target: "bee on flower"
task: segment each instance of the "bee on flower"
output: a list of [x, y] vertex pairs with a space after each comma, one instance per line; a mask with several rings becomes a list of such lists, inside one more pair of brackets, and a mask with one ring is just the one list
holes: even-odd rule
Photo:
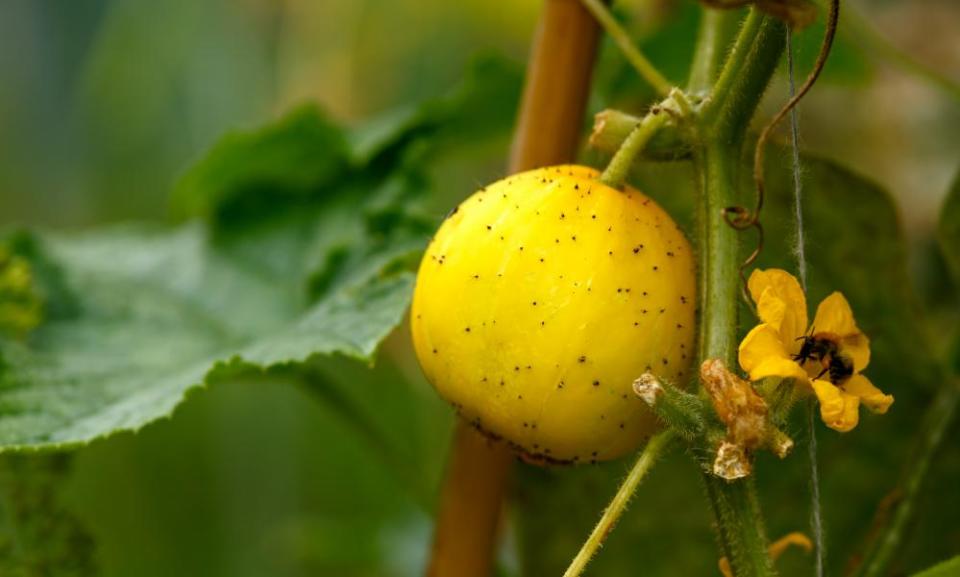
[[806, 296], [795, 277], [780, 269], [754, 270], [748, 281], [749, 292], [756, 305], [761, 323], [749, 332], [739, 346], [738, 359], [741, 367], [754, 382], [770, 377], [792, 378], [802, 387], [810, 387], [819, 400], [821, 418], [827, 426], [841, 432], [851, 431], [858, 423], [861, 403], [875, 413], [884, 414], [894, 401], [893, 396], [883, 393], [862, 374], [870, 359], [869, 339], [858, 329], [847, 299], [839, 292], [832, 293], [819, 304], [812, 324], [808, 325]]

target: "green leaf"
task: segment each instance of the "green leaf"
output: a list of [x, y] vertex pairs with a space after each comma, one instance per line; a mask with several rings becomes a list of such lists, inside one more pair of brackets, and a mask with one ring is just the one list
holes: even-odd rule
[[175, 228], [127, 226], [76, 234], [19, 234], [7, 241], [34, 271], [47, 313], [42, 324], [24, 339], [0, 339], [0, 450], [67, 448], [121, 431], [134, 430], [172, 413], [191, 390], [247, 372], [283, 367], [296, 370], [315, 357], [339, 355], [369, 362], [379, 344], [400, 321], [412, 292], [414, 264], [436, 222], [421, 211], [433, 157], [454, 142], [474, 142], [500, 135], [512, 122], [521, 85], [521, 69], [498, 58], [479, 59], [451, 95], [423, 104], [413, 116], [364, 138], [350, 138], [314, 107], [301, 107], [260, 130], [226, 135], [200, 162], [185, 173], [173, 193], [172, 208], [177, 215], [194, 219]]
[[408, 303], [413, 281], [407, 265], [425, 242], [427, 227], [405, 204], [426, 187], [409, 171], [393, 166], [377, 174], [350, 165], [343, 152], [344, 137], [314, 110], [300, 109], [278, 123], [251, 134], [227, 136], [186, 178], [176, 197], [187, 212], [208, 218], [212, 228], [196, 221], [174, 228], [126, 226], [78, 234], [15, 235], [8, 244], [32, 266], [47, 308], [46, 320], [25, 339], [0, 339], [0, 450], [61, 448], [77, 445], [123, 430], [134, 430], [171, 413], [192, 389], [246, 371], [302, 363], [315, 356], [338, 354], [370, 362], [377, 345], [399, 322]]
[[172, 210], [179, 218], [201, 216], [214, 221], [236, 219], [243, 215], [255, 218], [260, 211], [271, 206], [268, 202], [284, 204], [306, 201], [317, 188], [334, 180], [348, 169], [350, 152], [345, 138], [340, 129], [329, 121], [315, 106], [305, 105], [286, 115], [278, 121], [254, 132], [238, 132], [226, 135], [208, 152], [204, 158], [181, 177], [172, 195]]
[[305, 287], [269, 274], [210, 244], [203, 228], [195, 224], [176, 229], [151, 231], [127, 227], [74, 236], [48, 236], [41, 242], [51, 261], [58, 262], [80, 309], [75, 316], [49, 319], [24, 342], [7, 340], [0, 345], [6, 363], [0, 375], [0, 449], [64, 447], [86, 442], [122, 430], [135, 430], [159, 418], [169, 416], [191, 389], [244, 368], [262, 368], [302, 362], [316, 355], [337, 353], [369, 361], [380, 340], [398, 323], [406, 307], [412, 285], [412, 274], [403, 271], [384, 275], [373, 269], [309, 302]]
[[92, 577], [97, 574], [92, 538], [83, 524], [65, 504], [63, 482], [69, 473], [72, 463], [72, 455], [54, 454], [50, 455], [5, 455], [0, 458], [0, 574], [11, 577], [29, 577], [39, 575], [50, 575], [58, 577]]
[[951, 559], [938, 564], [924, 571], [914, 574], [914, 577], [955, 577], [956, 575], [960, 575], [960, 555]]

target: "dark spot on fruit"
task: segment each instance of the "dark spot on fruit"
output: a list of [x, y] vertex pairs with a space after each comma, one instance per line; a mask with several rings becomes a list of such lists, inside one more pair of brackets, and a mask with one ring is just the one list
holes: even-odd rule
[[585, 363], [586, 361], [586, 357], [585, 355], [581, 355], [578, 359], [578, 362], [581, 363]]
[[433, 354], [437, 354], [438, 352], [439, 351], [435, 348], [432, 349]]
[[515, 366], [514, 370], [517, 371], [521, 370], [520, 369], [520, 367], [519, 366]]
[[633, 254], [638, 254], [640, 250], [640, 248], [638, 247], [633, 248]]
[[597, 217], [597, 215], [596, 214], [592, 214], [591, 217], [594, 221]]
[[669, 251], [665, 253], [668, 257], [672, 257], [675, 256], [673, 252]]
[[594, 380], [592, 384], [593, 384], [594, 387], [598, 387], [600, 385], [600, 381], [598, 380]]
[[668, 359], [667, 358], [663, 358], [662, 360], [662, 364], [664, 365], [668, 365], [669, 363]]
[[619, 422], [619, 427], [621, 430], [625, 429], [625, 425], [622, 421], [620, 424]]
[[464, 331], [468, 333], [471, 332], [471, 328], [469, 327], [465, 327]]
[[678, 322], [676, 326], [678, 330], [683, 328], [683, 325], [679, 323]]
[[658, 271], [659, 269], [660, 268], [656, 265], [655, 264], [652, 268], [653, 271]]
[[534, 306], [537, 306], [537, 301], [532, 301], [532, 305]]
[[490, 230], [492, 230], [492, 226], [490, 225], [486, 225], [486, 229], [489, 231]]

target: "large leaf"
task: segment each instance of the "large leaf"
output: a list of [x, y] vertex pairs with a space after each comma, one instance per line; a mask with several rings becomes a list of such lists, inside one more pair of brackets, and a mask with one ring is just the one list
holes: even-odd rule
[[[4, 364], [0, 374], [0, 447], [7, 449], [60, 447], [83, 443], [121, 430], [134, 430], [171, 413], [189, 390], [241, 368], [267, 368], [336, 353], [369, 361], [377, 345], [400, 320], [409, 298], [413, 277], [402, 264], [424, 243], [424, 227], [396, 203], [416, 179], [400, 170], [373, 176], [345, 161], [341, 148], [323, 146], [337, 130], [332, 124], [321, 127], [318, 113], [301, 110], [256, 136], [230, 137], [191, 173], [211, 176], [186, 180], [199, 182], [189, 195], [198, 211], [221, 220], [215, 234], [196, 221], [173, 229], [129, 226], [78, 234], [21, 235], [10, 242], [12, 248], [35, 265], [39, 287], [47, 301], [45, 322], [25, 339], [6, 338], [0, 344]], [[295, 212], [279, 201], [275, 206], [260, 203], [260, 221], [237, 224], [237, 192], [256, 187], [279, 196], [300, 186]], [[281, 167], [292, 160], [335, 167], [285, 180], [289, 175], [265, 164], [254, 170], [249, 163], [250, 151], [278, 150], [275, 159]], [[341, 174], [339, 182], [327, 182], [326, 173]], [[305, 150], [305, 156], [284, 154], [283, 150]]]
[[400, 321], [412, 289], [412, 265], [435, 223], [421, 215], [420, 200], [427, 189], [432, 156], [456, 138], [482, 140], [511, 125], [520, 84], [519, 68], [492, 57], [477, 60], [450, 96], [425, 103], [398, 121], [384, 123], [364, 137], [347, 135], [314, 107], [303, 106], [258, 131], [229, 134], [181, 178], [172, 198], [173, 213], [189, 221], [174, 228], [127, 226], [76, 234], [19, 234], [9, 241], [17, 257], [31, 262], [46, 315], [43, 323], [27, 337], [0, 340], [0, 450], [73, 446], [122, 430], [135, 430], [159, 418], [169, 416], [191, 389], [245, 371], [295, 365], [317, 356], [338, 354], [370, 362], [377, 345]]

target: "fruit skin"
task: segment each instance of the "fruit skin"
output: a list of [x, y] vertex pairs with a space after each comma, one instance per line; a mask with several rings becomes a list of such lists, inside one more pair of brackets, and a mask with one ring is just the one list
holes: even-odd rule
[[593, 462], [620, 456], [636, 448], [657, 426], [653, 414], [632, 392], [632, 382], [646, 370], [683, 385], [694, 357], [695, 289], [694, 259], [689, 243], [669, 215], [647, 197], [632, 188], [620, 191], [599, 183], [597, 170], [570, 164], [520, 173], [481, 189], [452, 211], [429, 245], [420, 266], [411, 311], [411, 327], [416, 353], [427, 379], [470, 423], [495, 438], [503, 438], [530, 460], [554, 463]]

